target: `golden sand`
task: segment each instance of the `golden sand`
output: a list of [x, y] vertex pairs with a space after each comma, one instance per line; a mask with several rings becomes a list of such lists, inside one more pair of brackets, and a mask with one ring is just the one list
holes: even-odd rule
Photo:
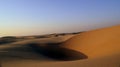
[[120, 55], [120, 24], [119, 26], [115, 26], [113, 27], [100, 29], [86, 32], [80, 34], [72, 38], [65, 42], [62, 46], [66, 48], [72, 49], [78, 51], [79, 51], [87, 55], [89, 59], [90, 58], [94, 58], [103, 56], [107, 56], [111, 54], [119, 53]]

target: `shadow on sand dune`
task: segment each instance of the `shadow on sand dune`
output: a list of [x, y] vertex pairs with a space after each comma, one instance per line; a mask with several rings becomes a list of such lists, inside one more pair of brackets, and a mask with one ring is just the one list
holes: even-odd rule
[[[45, 56], [53, 59], [56, 60], [66, 61], [75, 60], [85, 59], [88, 58], [86, 55], [80, 52], [79, 52], [69, 49], [64, 48], [59, 46], [57, 42], [56, 44], [54, 43], [49, 43], [44, 45], [33, 43], [28, 45], [30, 45], [30, 48], [31, 46], [34, 50], [34, 51]], [[56, 45], [57, 45], [57, 46], [56, 47]]]
[[23, 46], [21, 47], [17, 47], [13, 48], [5, 49], [1, 51], [0, 52], [0, 61], [3, 60], [9, 60], [13, 59], [20, 60], [33, 60], [46, 61], [53, 60], [51, 59], [39, 54], [40, 53], [36, 53], [31, 47], [27, 46]]
[[2, 63], [0, 61], [0, 67], [2, 67]]

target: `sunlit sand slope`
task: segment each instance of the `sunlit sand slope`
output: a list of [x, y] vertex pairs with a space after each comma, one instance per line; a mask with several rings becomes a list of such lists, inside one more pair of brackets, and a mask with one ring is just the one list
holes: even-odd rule
[[86, 32], [79, 34], [76, 36], [72, 38], [65, 42], [62, 46], [63, 47], [71, 49], [82, 52], [83, 53], [89, 57], [87, 58], [95, 58], [99, 57], [112, 55], [115, 54], [120, 54], [120, 25], [116, 26], [115, 26], [107, 28], [100, 29]]

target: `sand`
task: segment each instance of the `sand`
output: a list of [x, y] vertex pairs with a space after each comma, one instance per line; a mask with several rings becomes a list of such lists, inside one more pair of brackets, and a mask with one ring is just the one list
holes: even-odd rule
[[[10, 44], [4, 45], [1, 46], [0, 49], [9, 51], [9, 52], [4, 54], [4, 53], [5, 52], [0, 53], [1, 54], [9, 56], [4, 58], [8, 58], [9, 59], [5, 59], [1, 60], [1, 66], [4, 67], [120, 67], [120, 25], [116, 26], [115, 26], [107, 28], [99, 29], [86, 32], [84, 32], [74, 36], [67, 36], [54, 38], [40, 39], [36, 39], [23, 41]], [[35, 48], [38, 47], [39, 47], [37, 51], [41, 48], [43, 49], [41, 50], [46, 52], [46, 50], [53, 53], [53, 49], [55, 49], [57, 51], [54, 53], [62, 51], [62, 53], [60, 54], [65, 54], [65, 57], [69, 55], [69, 57], [73, 59], [70, 59], [66, 61], [62, 60], [55, 60], [49, 57], [44, 57], [42, 54], [42, 56], [39, 54], [33, 51], [32, 52], [33, 47], [29, 47], [27, 46], [31, 43], [34, 42], [34, 44], [32, 44]], [[49, 43], [60, 43], [58, 47], [61, 47], [58, 49], [55, 48], [57, 47], [52, 47], [52, 51], [50, 46], [49, 48], [48, 46], [52, 44], [47, 44]], [[79, 54], [85, 56], [87, 56], [84, 58], [75, 58], [72, 57], [80, 57]], [[74, 56], [76, 51], [77, 52], [80, 53], [75, 55], [77, 55], [78, 56]], [[64, 49], [68, 49], [66, 50], [64, 52]], [[33, 59], [26, 58], [29, 57]], [[16, 51], [15, 55], [14, 52], [14, 51]], [[11, 54], [11, 50], [13, 53]], [[10, 53], [11, 55], [10, 57], [9, 55]], [[1, 59], [2, 57], [2, 56], [0, 57]], [[54, 44], [57, 45], [59, 44]], [[73, 54], [68, 54], [71, 53]], [[7, 45], [7, 49], [6, 47]], [[36, 43], [38, 44], [35, 44]], [[62, 50], [61, 49], [62, 47]], [[73, 52], [70, 52], [71, 51]], [[18, 57], [15, 57], [16, 56]]]
[[65, 42], [62, 46], [67, 48], [82, 52], [83, 53], [89, 57], [87, 58], [96, 58], [100, 57], [105, 56], [116, 54], [120, 54], [120, 26], [115, 26], [107, 28], [106, 28], [95, 30], [82, 33], [72, 38]]

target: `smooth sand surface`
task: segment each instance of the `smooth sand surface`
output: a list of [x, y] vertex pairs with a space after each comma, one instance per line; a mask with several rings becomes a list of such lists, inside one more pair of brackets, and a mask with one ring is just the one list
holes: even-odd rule
[[[79, 34], [71, 38], [72, 37], [63, 38], [64, 43], [60, 44], [59, 44], [62, 48], [71, 50], [79, 52], [84, 54], [84, 55], [88, 57], [84, 59], [71, 60], [67, 61], [62, 60], [64, 61], [54, 60], [49, 58], [45, 58], [45, 59], [42, 56], [39, 56], [41, 58], [43, 58], [43, 59], [29, 59], [21, 58], [20, 59], [10, 56], [12, 57], [7, 57], [10, 59], [2, 60], [1, 62], [1, 66], [4, 67], [120, 67], [120, 24], [119, 26], [115, 26], [107, 28], [100, 29], [86, 32]], [[35, 47], [40, 47], [41, 49], [41, 42], [43, 42], [43, 41], [48, 43], [48, 42], [52, 43], [61, 42], [61, 38], [52, 38], [52, 41], [51, 39], [45, 40], [39, 40], [29, 41], [25, 42], [25, 40], [23, 43], [19, 42], [18, 44], [14, 43], [13, 46], [11, 43], [11, 47], [6, 48], [4, 49], [11, 50], [7, 48], [10, 48], [16, 45], [22, 45], [31, 42], [39, 42], [40, 45], [36, 44], [35, 43]], [[30, 47], [30, 51], [23, 50], [25, 51], [22, 52], [23, 51], [19, 50], [17, 51], [22, 53], [19, 54], [20, 53], [16, 54], [21, 57], [20, 55], [24, 56], [25, 54], [26, 58], [28, 56], [32, 56], [32, 55], [38, 58], [38, 56], [34, 51], [33, 53]], [[46, 50], [46, 45], [44, 46], [43, 44], [43, 51]], [[3, 47], [2, 45], [1, 49]], [[65, 52], [66, 53], [70, 51]], [[14, 50], [13, 47], [12, 49]], [[23, 53], [25, 52], [26, 51], [26, 53]], [[33, 43], [32, 45], [34, 45]], [[31, 53], [28, 52], [30, 52], [31, 51]]]
[[120, 57], [119, 59], [120, 55], [114, 54], [116, 55], [105, 56], [107, 57], [102, 57], [94, 59], [79, 60], [75, 61], [47, 61], [33, 60], [13, 60], [10, 62], [11, 61], [7, 62], [3, 62], [2, 65], [4, 67], [120, 67]]
[[115, 54], [120, 54], [120, 24], [119, 26], [115, 26], [107, 28], [100, 29], [87, 32], [82, 33], [72, 38], [67, 41], [62, 45], [63, 47], [71, 49], [82, 52], [86, 55], [89, 57], [87, 58], [98, 58], [103, 56], [107, 56]]

